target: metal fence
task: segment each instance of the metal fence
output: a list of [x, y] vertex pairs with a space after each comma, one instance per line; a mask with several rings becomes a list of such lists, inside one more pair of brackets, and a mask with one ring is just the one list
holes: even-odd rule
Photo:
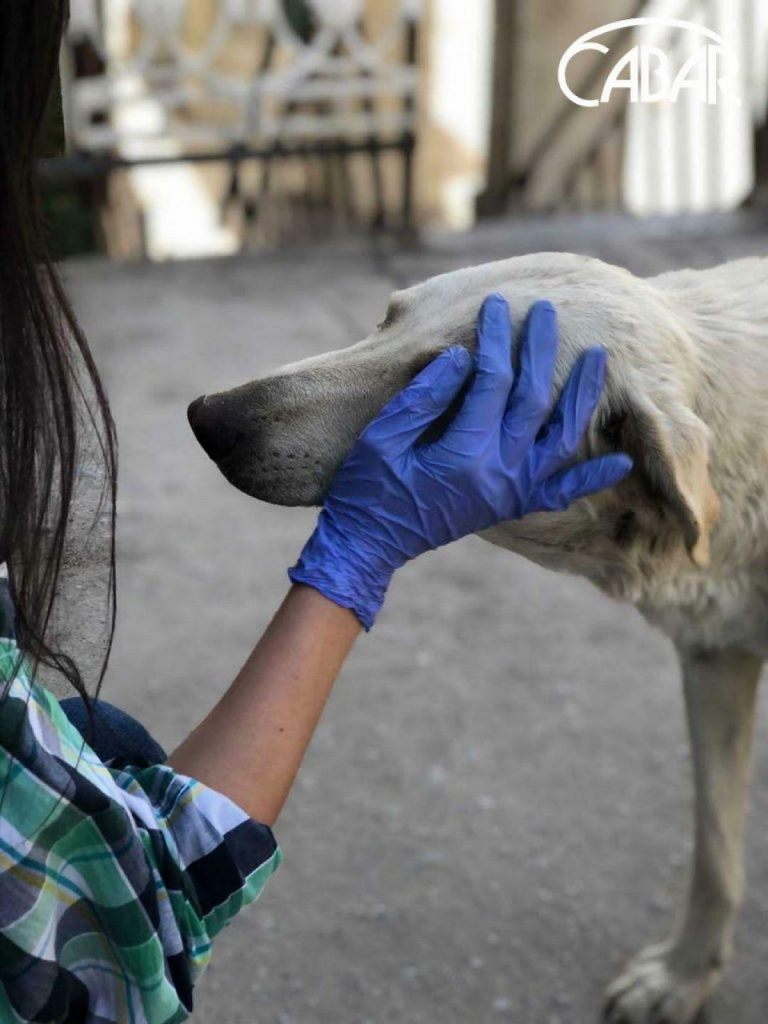
[[[236, 205], [246, 223], [258, 222], [287, 164], [304, 172], [307, 195], [330, 214], [341, 204], [349, 220], [350, 208], [358, 202], [358, 220], [370, 228], [411, 230], [413, 215], [413, 169], [419, 77], [417, 57], [420, 0], [376, 4], [371, 0], [74, 0], [62, 67], [68, 155], [47, 162], [43, 171], [48, 178], [102, 181], [119, 170], [175, 164], [226, 165], [225, 185], [220, 198], [222, 215]], [[365, 166], [365, 185], [350, 178], [352, 159]], [[384, 171], [384, 157], [393, 153], [400, 169]], [[101, 202], [109, 202], [109, 189], [101, 188]]]

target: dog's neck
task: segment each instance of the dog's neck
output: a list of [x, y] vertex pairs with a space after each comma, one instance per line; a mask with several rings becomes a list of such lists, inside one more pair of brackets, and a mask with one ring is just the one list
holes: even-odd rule
[[757, 653], [768, 655], [768, 419], [768, 259], [739, 261], [706, 271], [682, 271], [657, 278], [655, 283], [665, 289], [688, 329], [695, 356], [695, 411], [711, 431], [710, 476], [721, 503], [721, 516], [712, 534], [710, 571], [662, 578], [638, 605], [646, 616], [662, 625], [665, 631], [683, 641], [689, 632], [698, 644], [708, 639], [714, 645], [747, 643]]
[[710, 467], [712, 482], [722, 504], [721, 519], [713, 537], [713, 557], [716, 564], [720, 555], [733, 569], [734, 561], [752, 563], [761, 557], [768, 565], [768, 285], [768, 259], [746, 259], [704, 271], [684, 271], [657, 277], [654, 282], [669, 292], [686, 323], [697, 361], [695, 411], [711, 430]]
[[661, 275], [651, 282], [666, 293], [686, 326], [698, 361], [697, 413], [709, 423], [711, 430], [735, 437], [741, 431], [748, 437], [757, 429], [765, 437], [768, 424], [768, 282], [768, 258], [739, 260], [703, 271], [687, 270]]

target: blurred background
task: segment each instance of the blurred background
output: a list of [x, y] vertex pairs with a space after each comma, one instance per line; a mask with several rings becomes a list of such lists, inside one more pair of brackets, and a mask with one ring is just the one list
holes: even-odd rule
[[[353, 235], [391, 234], [411, 239], [423, 229], [468, 229], [479, 219], [512, 214], [625, 211], [642, 216], [731, 211], [755, 201], [766, 174], [765, 129], [768, 89], [768, 5], [758, 0], [654, 0], [647, 2], [529, 0], [168, 0], [73, 0], [71, 24], [62, 63], [67, 155], [45, 163], [50, 205], [62, 254], [98, 251], [114, 257], [161, 259], [225, 254]], [[617, 20], [638, 17], [683, 19], [718, 33], [725, 52], [712, 74], [729, 78], [732, 97], [703, 103], [698, 89], [683, 90], [677, 102], [634, 103], [628, 88], [615, 89], [609, 103], [580, 107], [563, 96], [556, 75], [560, 55], [585, 31]], [[643, 29], [621, 28], [606, 35], [613, 60], [586, 49], [568, 63], [568, 81], [577, 96], [595, 97], [615, 60], [637, 43], [663, 50], [676, 70], [709, 40], [693, 31], [657, 24]]]
[[[52, 110], [41, 171], [52, 238], [113, 403], [121, 443], [118, 629], [104, 695], [144, 721], [169, 750], [193, 727], [232, 678], [286, 589], [286, 573], [313, 524], [314, 511], [265, 506], [232, 490], [197, 446], [185, 420], [186, 404], [199, 394], [232, 387], [286, 362], [359, 341], [382, 317], [390, 291], [446, 270], [542, 249], [593, 254], [644, 275], [768, 252], [768, 2], [757, 0], [74, 0], [61, 66], [63, 110]], [[287, 860], [261, 902], [223, 933], [199, 992], [195, 1020], [231, 1024], [436, 1024], [580, 1024], [597, 1018], [602, 988], [642, 943], [665, 935], [685, 886], [690, 835], [688, 754], [673, 651], [632, 609], [615, 605], [577, 579], [555, 576], [472, 538], [403, 569], [377, 627], [354, 651], [278, 829]], [[604, 24], [635, 17], [686, 20], [721, 37], [716, 66], [699, 65], [703, 34], [662, 23], [616, 28], [601, 38], [610, 53], [580, 52], [568, 65], [568, 84], [579, 97], [598, 98], [616, 61], [639, 42], [666, 54], [671, 68], [728, 80], [730, 95], [709, 103], [698, 88], [683, 89], [677, 102], [633, 103], [630, 88], [616, 88], [607, 102], [585, 108], [566, 99], [557, 83], [560, 57], [581, 35]], [[749, 851], [750, 892], [738, 935], [736, 964], [705, 1018], [713, 1024], [764, 1024], [768, 1010], [767, 759], [759, 750]], [[97, 654], [86, 544], [79, 562], [77, 643]]]

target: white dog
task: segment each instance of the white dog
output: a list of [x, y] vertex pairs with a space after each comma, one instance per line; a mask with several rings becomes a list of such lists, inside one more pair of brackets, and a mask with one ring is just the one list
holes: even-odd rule
[[385, 321], [360, 344], [283, 368], [270, 377], [194, 402], [188, 415], [198, 438], [230, 482], [249, 494], [281, 504], [316, 504], [359, 432], [389, 398], [446, 345], [475, 347], [475, 317], [484, 296], [495, 290], [506, 296], [518, 326], [532, 301], [548, 297], [558, 309], [561, 339], [556, 376], [560, 387], [579, 352], [598, 343], [610, 352], [605, 392], [584, 445], [584, 457], [613, 449], [629, 451], [636, 463], [631, 477], [613, 490], [579, 502], [563, 513], [537, 514], [488, 530], [487, 539], [555, 570], [581, 574], [609, 594], [632, 603], [674, 641], [680, 657], [694, 759], [696, 795], [695, 849], [687, 908], [673, 937], [642, 952], [607, 990], [606, 1018], [613, 1024], [682, 1024], [691, 1020], [714, 987], [731, 952], [733, 923], [743, 892], [742, 844], [756, 689], [763, 659], [768, 653], [768, 259], [745, 259], [702, 272], [682, 271], [644, 280], [592, 258], [545, 252], [447, 274], [393, 295]]

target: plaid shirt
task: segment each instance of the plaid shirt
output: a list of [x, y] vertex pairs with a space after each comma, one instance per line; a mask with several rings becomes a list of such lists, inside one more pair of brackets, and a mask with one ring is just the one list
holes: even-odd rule
[[23, 667], [13, 679], [19, 653], [13, 640], [0, 639], [0, 683], [12, 681], [6, 699], [0, 703], [0, 1021], [4, 1024], [177, 1024], [191, 1012], [193, 986], [210, 959], [212, 940], [242, 907], [255, 900], [282, 857], [269, 828], [253, 821], [226, 797], [164, 766], [115, 768], [100, 761], [68, 720], [54, 696], [31, 678]]

